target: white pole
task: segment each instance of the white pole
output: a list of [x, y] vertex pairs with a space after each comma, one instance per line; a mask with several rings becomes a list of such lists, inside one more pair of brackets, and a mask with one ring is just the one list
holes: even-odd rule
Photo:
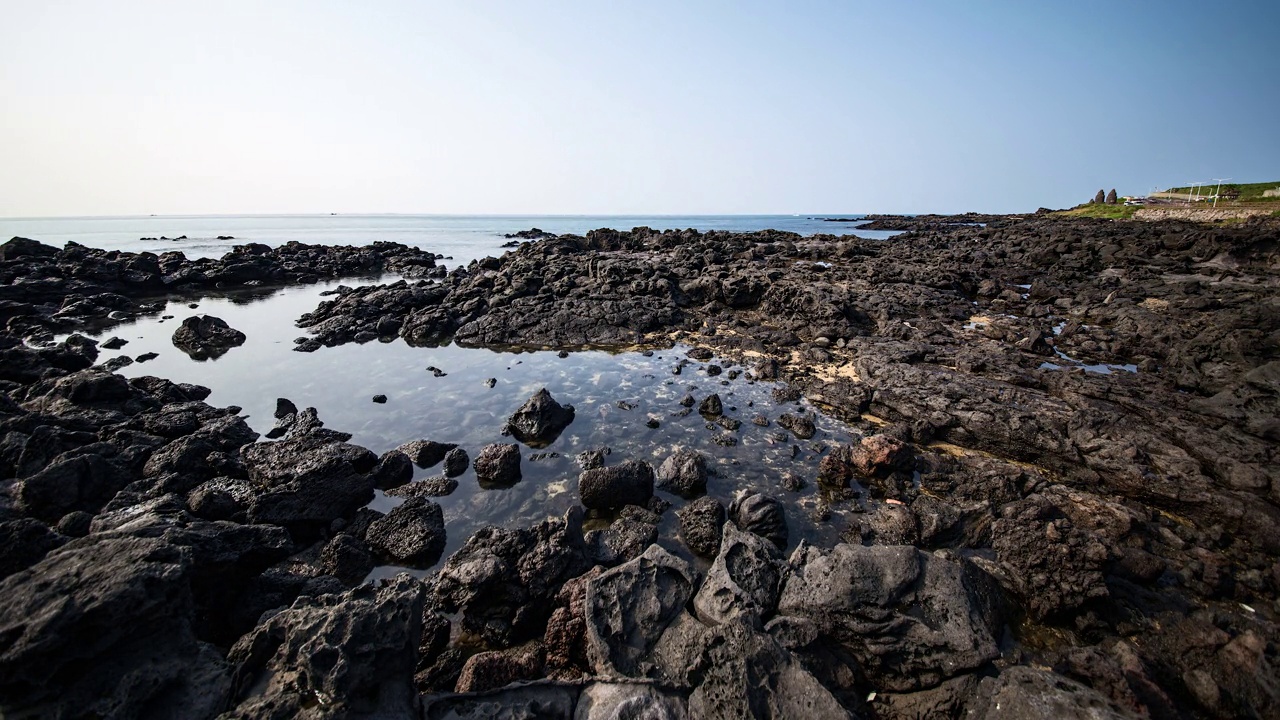
[[1223, 179], [1215, 179], [1218, 184], [1217, 190], [1215, 192], [1214, 203], [1214, 207], [1216, 207], [1220, 193], [1221, 185], [1223, 182], [1231, 180], [1233, 178], [1225, 178]]

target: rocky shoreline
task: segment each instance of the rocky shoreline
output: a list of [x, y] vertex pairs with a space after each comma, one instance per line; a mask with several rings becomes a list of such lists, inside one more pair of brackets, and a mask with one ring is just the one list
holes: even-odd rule
[[[241, 246], [220, 261], [54, 247], [16, 238], [0, 247], [0, 513], [0, 714], [17, 717], [937, 717], [1279, 717], [1280, 561], [1280, 220], [1258, 219], [1235, 225], [972, 215], [925, 219], [875, 218], [880, 227], [909, 230], [889, 242], [837, 236], [596, 230], [585, 236], [538, 236], [504, 255], [445, 272], [431, 254], [391, 243], [358, 248]], [[530, 527], [481, 529], [430, 576], [361, 584], [376, 562], [434, 564], [447, 529], [431, 496], [471, 461], [479, 479], [500, 486], [519, 473], [521, 446], [496, 441], [476, 454], [424, 440], [378, 456], [284, 400], [269, 440], [258, 438], [235, 409], [207, 405], [208, 389], [145, 376], [128, 380], [97, 365], [96, 344], [75, 332], [151, 312], [158, 297], [294, 284], [384, 272], [404, 279], [339, 290], [300, 320], [299, 352], [396, 337], [417, 346], [669, 348], [676, 341], [695, 348], [672, 372], [720, 355], [851, 423], [861, 436], [825, 450], [815, 477], [779, 478], [778, 493], [741, 494], [727, 507], [705, 495], [705, 465], [697, 453], [658, 458], [584, 457], [574, 487], [584, 506]], [[818, 485], [824, 512], [857, 506], [839, 544], [785, 552], [790, 482]], [[549, 443], [574, 415], [543, 392], [510, 418], [512, 436], [533, 448]], [[384, 515], [366, 507], [376, 488], [408, 488], [413, 465], [446, 467], [439, 484]], [[802, 439], [813, 421], [780, 408], [763, 417]], [[698, 409], [730, 437], [733, 419], [706, 396]], [[197, 339], [234, 333], [209, 321], [188, 328]], [[678, 538], [656, 539], [667, 515], [678, 517]], [[681, 497], [676, 507], [653, 494], [656, 486]]]

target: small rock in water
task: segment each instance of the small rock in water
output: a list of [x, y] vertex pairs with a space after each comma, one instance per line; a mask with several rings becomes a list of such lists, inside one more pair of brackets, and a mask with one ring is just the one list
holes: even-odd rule
[[623, 400], [618, 400], [615, 404], [618, 408], [625, 411], [629, 411], [634, 409], [636, 405], [627, 401]]
[[105, 349], [119, 349], [128, 343], [128, 341], [118, 337], [113, 337], [102, 343], [101, 347]]
[[648, 428], [652, 429], [656, 429], [660, 427], [661, 423], [658, 417], [653, 415], [649, 415], [645, 423]]
[[400, 497], [440, 497], [447, 496], [456, 491], [459, 485], [458, 481], [454, 478], [439, 475], [411, 482], [386, 491], [386, 495]]
[[429, 366], [425, 369], [433, 374], [434, 377], [442, 377], [448, 375], [444, 371], [434, 366]]
[[712, 376], [717, 376], [721, 374], [723, 370], [719, 365], [711, 364], [706, 367], [706, 371], [707, 375]]
[[657, 485], [663, 489], [685, 497], [694, 497], [705, 494], [708, 474], [704, 456], [696, 451], [687, 449], [680, 449], [669, 456], [662, 462], [656, 473]]
[[446, 476], [451, 478], [456, 477], [464, 473], [469, 465], [470, 461], [469, 457], [465, 450], [461, 448], [453, 448], [446, 453], [444, 460], [444, 472]]
[[521, 480], [519, 445], [513, 444], [493, 443], [484, 447], [473, 462], [478, 482], [483, 489], [509, 487]]
[[685, 407], [692, 407], [696, 401], [694, 397], [690, 394], [686, 394], [680, 401], [680, 404]]
[[799, 439], [811, 439], [817, 430], [812, 419], [804, 415], [784, 413], [776, 420], [780, 426], [790, 431]]
[[717, 434], [712, 437], [712, 442], [723, 447], [735, 447], [739, 442], [737, 437], [727, 432], [723, 432]]
[[104, 362], [101, 367], [110, 372], [115, 372], [122, 368], [134, 363], [134, 360], [130, 356], [121, 355]]
[[741, 370], [735, 369], [729, 371], [726, 375], [729, 380], [734, 380], [738, 378], [741, 374]]
[[716, 424], [729, 431], [736, 431], [740, 428], [741, 424], [739, 420], [722, 415], [716, 419]]
[[569, 424], [573, 422], [575, 413], [572, 405], [560, 405], [546, 389], [542, 388], [525, 402], [507, 421], [506, 430], [519, 441], [531, 447], [540, 448], [551, 444]]
[[496, 378], [489, 378], [484, 381], [485, 386], [491, 389], [496, 386]]
[[136, 362], [143, 363], [154, 359], [158, 357], [158, 353], [154, 352], [150, 352], [141, 354], [135, 358]]
[[764, 414], [758, 413], [752, 417], [751, 422], [755, 425], [762, 427], [768, 427], [771, 423]]
[[582, 505], [590, 509], [611, 509], [631, 505], [644, 506], [653, 494], [654, 474], [652, 467], [646, 461], [628, 460], [619, 465], [611, 467], [600, 467], [584, 470], [579, 476], [579, 491]]
[[710, 349], [702, 347], [697, 347], [688, 351], [687, 356], [693, 359], [702, 361], [709, 360], [714, 357], [714, 353]]
[[450, 443], [442, 443], [426, 440], [415, 440], [403, 444], [396, 449], [406, 454], [414, 464], [421, 468], [426, 469], [434, 466], [442, 461], [450, 450], [454, 449], [457, 445]]
[[798, 492], [802, 490], [807, 486], [807, 482], [803, 478], [796, 474], [787, 472], [783, 474], [781, 484], [783, 488], [791, 492]]
[[608, 448], [599, 448], [597, 449], [584, 451], [577, 454], [575, 458], [581, 470], [603, 467], [605, 457], [612, 451]]
[[189, 310], [190, 309], [196, 309], [200, 306], [199, 305], [198, 303], [192, 303], [188, 305]]
[[192, 359], [199, 360], [216, 359], [232, 348], [242, 345], [246, 340], [245, 334], [231, 327], [223, 319], [210, 315], [187, 317], [171, 337], [173, 345], [189, 355]]
[[720, 397], [716, 394], [712, 394], [704, 399], [700, 404], [698, 408], [699, 413], [706, 417], [719, 417], [723, 412], [723, 406]]
[[412, 480], [413, 474], [413, 464], [410, 458], [403, 452], [396, 450], [391, 450], [381, 456], [377, 465], [371, 473], [375, 486], [384, 490], [402, 485]]
[[569, 353], [565, 350], [562, 350], [557, 353], [557, 357], [562, 359], [567, 358], [569, 357]]
[[372, 402], [379, 404], [385, 404], [387, 401], [387, 396], [383, 394], [373, 395]]

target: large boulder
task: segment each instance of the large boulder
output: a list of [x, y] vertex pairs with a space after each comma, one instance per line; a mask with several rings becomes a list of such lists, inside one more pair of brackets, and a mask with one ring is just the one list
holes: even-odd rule
[[15, 236], [0, 246], [0, 261], [8, 262], [22, 258], [51, 258], [57, 256], [59, 252], [58, 248], [26, 238]]
[[602, 573], [586, 584], [585, 617], [588, 657], [596, 673], [607, 676], [646, 677], [654, 671], [654, 665], [648, 656], [670, 623], [682, 612], [692, 593], [696, 574], [687, 563], [656, 545], [651, 545], [639, 558]]
[[192, 559], [190, 552], [163, 539], [107, 533], [77, 540], [49, 554], [41, 562], [0, 582], [0, 714], [9, 717], [105, 717], [210, 718], [223, 708], [231, 678], [218, 650], [197, 640], [193, 630]]
[[726, 523], [726, 512], [724, 506], [717, 500], [709, 496], [704, 496], [691, 502], [677, 511], [681, 537], [691, 552], [702, 557], [711, 558], [717, 555], [721, 540], [721, 527]]
[[1032, 617], [1038, 620], [1074, 611], [1089, 600], [1108, 597], [1109, 591], [1103, 576], [1103, 569], [1111, 554], [1105, 542], [1106, 535], [1091, 528], [1079, 528], [1053, 500], [1054, 493], [1036, 493], [1001, 509], [1001, 517], [992, 524], [992, 544], [1002, 565], [1006, 568], [1018, 594]]
[[701, 681], [688, 698], [689, 717], [712, 720], [727, 720], [739, 718], [850, 718], [854, 717], [794, 656], [771, 636], [752, 627], [745, 619], [740, 618], [714, 628], [705, 639], [704, 649], [695, 662], [702, 671]]
[[554, 608], [553, 601], [565, 582], [586, 572], [591, 566], [581, 529], [582, 510], [574, 507], [563, 518], [544, 521], [531, 528], [511, 530], [494, 527], [483, 528], [472, 535], [460, 549], [446, 560], [436, 577], [435, 592], [436, 606], [443, 613], [458, 613], [461, 625], [466, 631], [480, 635], [493, 646], [505, 647], [543, 634], [546, 622]]
[[992, 579], [967, 560], [942, 553], [927, 553], [910, 546], [866, 546], [841, 544], [826, 552], [802, 543], [790, 558], [790, 569], [778, 605], [778, 613], [813, 619], [827, 636], [839, 642], [855, 657], [876, 687], [891, 691], [908, 691], [928, 687], [955, 675], [980, 668], [1001, 654], [997, 643], [1003, 627], [999, 589]]
[[739, 530], [731, 523], [724, 523], [719, 552], [693, 600], [693, 606], [699, 619], [708, 624], [721, 624], [738, 617], [745, 617], [758, 626], [763, 624], [763, 619], [772, 615], [777, 605], [785, 563], [776, 545], [757, 535]]
[[235, 668], [234, 708], [229, 716], [239, 718], [275, 718], [416, 717], [419, 701], [412, 681], [421, 632], [425, 589], [419, 581], [402, 574], [381, 587], [363, 585], [343, 593], [300, 598], [261, 623], [232, 647], [227, 659]]
[[742, 491], [736, 495], [728, 510], [728, 517], [739, 529], [754, 533], [771, 541], [780, 549], [786, 548], [789, 534], [784, 507], [778, 500], [758, 492]]
[[64, 544], [67, 539], [44, 524], [31, 518], [21, 518], [13, 520], [0, 521], [0, 547], [4, 547], [4, 553], [0, 558], [0, 579], [27, 568], [36, 563], [48, 553]]
[[705, 457], [695, 450], [680, 449], [668, 456], [660, 465], [656, 474], [657, 487], [687, 498], [694, 498], [706, 492], [708, 474]]
[[517, 440], [531, 447], [539, 448], [549, 446], [574, 419], [574, 409], [572, 405], [560, 405], [546, 389], [542, 388], [527, 400], [507, 421], [506, 428]]
[[686, 703], [680, 695], [664, 692], [653, 685], [633, 683], [595, 682], [583, 688], [572, 720], [684, 720], [688, 717]]
[[582, 504], [589, 509], [614, 509], [629, 505], [645, 506], [653, 494], [654, 480], [653, 468], [645, 461], [628, 460], [616, 466], [592, 468], [583, 471], [579, 478], [579, 491]]
[[395, 564], [418, 567], [426, 567], [435, 563], [443, 552], [446, 541], [445, 524], [441, 507], [436, 503], [421, 497], [411, 497], [384, 516], [371, 523], [365, 535], [366, 543], [377, 553]]
[[254, 493], [248, 507], [248, 517], [253, 522], [279, 525], [304, 536], [314, 535], [338, 518], [347, 516], [372, 500], [375, 481], [371, 473], [379, 461], [373, 453], [359, 446], [304, 436], [275, 442], [256, 443], [242, 448], [241, 457]]
[[174, 346], [186, 353], [193, 359], [198, 360], [215, 359], [225, 354], [229, 349], [242, 345], [246, 339], [245, 334], [231, 327], [223, 320], [214, 316], [205, 315], [187, 317], [171, 337]]

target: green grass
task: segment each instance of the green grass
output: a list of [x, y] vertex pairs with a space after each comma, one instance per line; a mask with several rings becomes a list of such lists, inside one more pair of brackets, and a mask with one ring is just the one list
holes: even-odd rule
[[[1280, 181], [1269, 182], [1246, 184], [1226, 183], [1221, 186], [1222, 191], [1232, 188], [1239, 191], [1238, 201], [1245, 202], [1261, 202], [1280, 201], [1280, 197], [1263, 197], [1263, 192], [1280, 187]], [[1183, 187], [1175, 187], [1164, 191], [1166, 192], [1183, 194], [1196, 192], [1193, 188]], [[1218, 189], [1216, 185], [1202, 186], [1199, 190], [1200, 196], [1211, 195]]]
[[1082, 217], [1108, 219], [1130, 219], [1139, 208], [1138, 206], [1126, 206], [1122, 204], [1112, 205], [1087, 203], [1068, 210], [1054, 213], [1059, 216], [1072, 217]]

